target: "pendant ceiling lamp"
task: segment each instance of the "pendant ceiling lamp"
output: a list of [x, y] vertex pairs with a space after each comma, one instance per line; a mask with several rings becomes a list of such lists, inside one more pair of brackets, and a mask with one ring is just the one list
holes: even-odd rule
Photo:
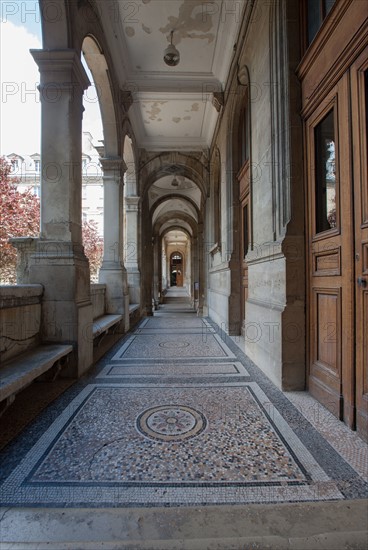
[[164, 62], [169, 66], [177, 66], [180, 60], [180, 54], [176, 47], [172, 44], [173, 38], [173, 32], [175, 31], [171, 31], [171, 42], [164, 52]]

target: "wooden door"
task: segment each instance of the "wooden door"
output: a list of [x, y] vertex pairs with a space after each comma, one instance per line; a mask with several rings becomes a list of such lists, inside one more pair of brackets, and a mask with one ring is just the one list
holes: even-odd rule
[[367, 138], [368, 120], [368, 47], [351, 67], [351, 107], [352, 129], [353, 159], [355, 231], [355, 255], [356, 337], [356, 421], [357, 430], [364, 439], [368, 440], [368, 185], [367, 156], [368, 142]]
[[350, 126], [349, 118], [350, 90], [349, 74], [345, 73], [336, 86], [306, 121], [306, 139], [308, 171], [308, 200], [309, 290], [308, 294], [309, 352], [309, 391], [334, 414], [350, 426], [354, 427], [354, 325], [355, 321], [353, 271], [353, 246], [354, 238], [353, 225]]
[[181, 287], [183, 286], [183, 278], [182, 265], [180, 264], [178, 265], [177, 266], [176, 282], [176, 286]]
[[248, 267], [246, 257], [250, 241], [250, 191], [249, 178], [250, 174], [249, 165], [249, 160], [247, 160], [238, 174], [239, 186], [240, 212], [240, 229], [241, 233], [240, 240], [240, 268], [241, 290], [241, 332], [244, 336], [244, 324], [246, 317], [246, 304], [248, 297]]

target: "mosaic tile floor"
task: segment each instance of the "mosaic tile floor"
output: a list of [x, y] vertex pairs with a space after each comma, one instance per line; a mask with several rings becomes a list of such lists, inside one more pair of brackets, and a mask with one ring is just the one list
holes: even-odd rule
[[[0, 454], [2, 465], [0, 494], [2, 506], [162, 506], [336, 500], [368, 497], [364, 460], [357, 465], [348, 458], [328, 441], [317, 425], [308, 418], [308, 407], [293, 402], [298, 396], [287, 397], [275, 388], [245, 356], [229, 337], [220, 334], [217, 327], [193, 314], [172, 313], [172, 309], [162, 308], [159, 316], [144, 320], [134, 332], [128, 335], [84, 378], [67, 391]], [[368, 453], [366, 444], [349, 431], [349, 437], [359, 441], [359, 456]]]

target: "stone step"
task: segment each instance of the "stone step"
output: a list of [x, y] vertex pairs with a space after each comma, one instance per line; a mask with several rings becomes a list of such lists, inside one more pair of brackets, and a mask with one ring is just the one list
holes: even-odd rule
[[86, 509], [16, 509], [0, 509], [1, 550], [108, 550], [251, 550], [329, 550], [366, 549], [368, 540], [367, 523], [368, 501], [363, 499], [352, 501], [330, 501], [314, 503], [274, 504], [263, 505], [166, 508]]

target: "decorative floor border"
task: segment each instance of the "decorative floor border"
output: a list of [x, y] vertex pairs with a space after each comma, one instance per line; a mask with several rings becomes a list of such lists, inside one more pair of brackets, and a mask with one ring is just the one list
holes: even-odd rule
[[[225, 357], [213, 356], [187, 356], [179, 358], [181, 362], [194, 360], [199, 359], [210, 361], [214, 359], [220, 359], [223, 361], [227, 359], [236, 359], [236, 356], [217, 334], [210, 333], [205, 335], [213, 337], [216, 341], [225, 354]], [[131, 361], [133, 359], [142, 360], [147, 361], [160, 362], [161, 358], [148, 358], [143, 356], [139, 358], [139, 356], [131, 358], [124, 358], [124, 355], [129, 348], [136, 339], [140, 337], [145, 336], [144, 334], [130, 336], [124, 343], [118, 351], [111, 359], [111, 361], [118, 361], [127, 360]], [[199, 333], [193, 333], [194, 335], [199, 336]]]
[[[236, 376], [245, 376], [249, 377], [249, 374], [245, 367], [238, 361], [215, 363], [183, 363], [181, 360], [176, 366], [176, 372], [168, 372], [166, 375], [161, 372], [154, 372], [156, 367], [163, 368], [173, 365], [173, 363], [164, 363], [156, 362], [153, 364], [147, 364], [145, 360], [145, 364], [141, 364], [124, 362], [123, 364], [110, 364], [105, 367], [96, 375], [96, 379], [104, 378], [125, 379], [126, 377], [133, 378], [141, 378], [146, 376], [155, 377], [159, 377], [162, 382], [162, 375], [170, 376], [170, 378], [197, 377], [203, 376], [210, 379], [223, 376], [227, 377]], [[221, 368], [223, 367], [225, 371], [227, 367], [233, 367], [233, 372], [211, 372], [211, 369], [215, 366]], [[208, 366], [207, 372], [189, 372], [189, 370], [194, 371]], [[123, 372], [134, 368], [135, 372]]]

